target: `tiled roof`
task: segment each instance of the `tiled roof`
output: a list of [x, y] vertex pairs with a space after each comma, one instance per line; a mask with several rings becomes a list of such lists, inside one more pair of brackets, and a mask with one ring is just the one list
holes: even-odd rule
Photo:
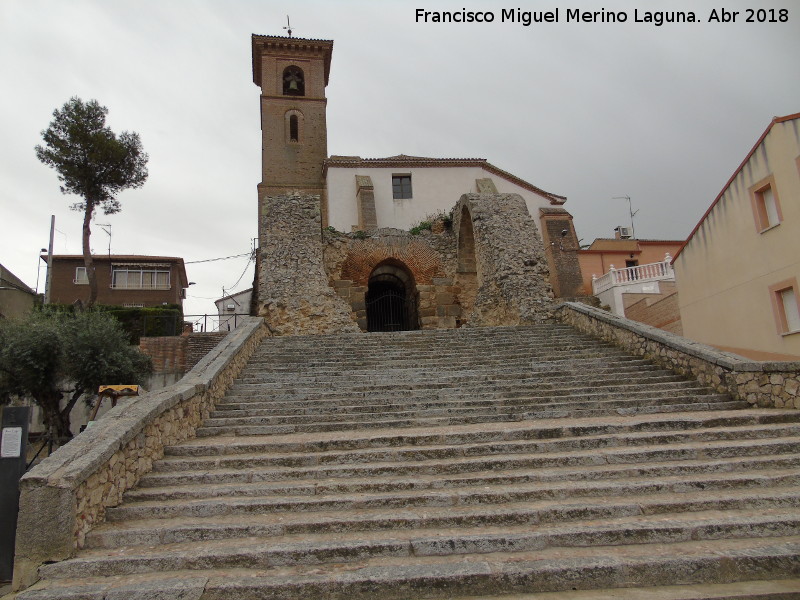
[[341, 167], [350, 168], [354, 167], [373, 168], [400, 167], [419, 167], [424, 168], [447, 167], [462, 167], [473, 166], [480, 167], [493, 174], [550, 200], [551, 204], [558, 205], [564, 204], [568, 198], [545, 191], [518, 177], [493, 165], [483, 158], [439, 158], [412, 156], [402, 154], [383, 158], [363, 158], [356, 156], [332, 156], [324, 162], [324, 171], [326, 175], [328, 167]]

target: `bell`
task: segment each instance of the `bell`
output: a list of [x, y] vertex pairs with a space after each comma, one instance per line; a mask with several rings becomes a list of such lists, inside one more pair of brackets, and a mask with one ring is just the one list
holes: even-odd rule
[[298, 91], [299, 87], [298, 86], [297, 80], [295, 78], [291, 78], [289, 81], [288, 89], [291, 91]]

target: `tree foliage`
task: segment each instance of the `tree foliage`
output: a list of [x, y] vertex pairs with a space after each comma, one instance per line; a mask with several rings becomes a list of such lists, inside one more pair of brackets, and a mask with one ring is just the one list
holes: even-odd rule
[[138, 133], [124, 131], [118, 136], [105, 124], [108, 109], [94, 100], [86, 102], [74, 96], [60, 109], [53, 111], [53, 119], [48, 128], [42, 132], [44, 144], [35, 146], [36, 156], [40, 161], [56, 170], [63, 194], [74, 194], [82, 198], [70, 208], [84, 212], [83, 231], [83, 253], [90, 289], [89, 306], [95, 303], [97, 296], [97, 287], [90, 250], [91, 220], [95, 209], [100, 206], [106, 215], [120, 212], [121, 206], [115, 195], [125, 189], [142, 187], [147, 178], [147, 155], [143, 150]]
[[[74, 314], [62, 312], [33, 312], [23, 320], [0, 320], [0, 404], [6, 403], [14, 396], [31, 397], [42, 410], [44, 423], [53, 440], [61, 440], [70, 438], [70, 413], [82, 394], [94, 396], [100, 385], [132, 384], [143, 383], [152, 370], [150, 358], [128, 344], [127, 335], [118, 322], [110, 314], [97, 311], [86, 311]], [[66, 393], [66, 404], [62, 405]]]

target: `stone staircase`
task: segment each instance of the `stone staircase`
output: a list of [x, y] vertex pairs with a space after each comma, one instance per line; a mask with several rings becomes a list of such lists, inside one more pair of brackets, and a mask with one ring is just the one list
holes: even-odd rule
[[41, 581], [18, 599], [345, 599], [497, 598], [535, 600], [800, 598], [800, 411], [755, 410], [565, 327], [551, 324], [531, 327], [267, 339], [194, 440], [167, 449], [166, 455], [87, 538], [85, 548], [72, 559], [41, 567]]

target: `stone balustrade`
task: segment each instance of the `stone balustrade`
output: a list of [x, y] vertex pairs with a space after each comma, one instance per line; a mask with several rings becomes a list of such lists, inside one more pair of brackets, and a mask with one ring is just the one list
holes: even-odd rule
[[83, 545], [86, 534], [93, 527], [103, 521], [106, 508], [119, 504], [125, 491], [134, 486], [144, 474], [151, 470], [153, 461], [163, 457], [164, 447], [191, 438], [244, 366], [267, 332], [263, 319], [249, 317], [244, 325], [236, 329], [227, 336], [178, 382], [166, 388], [121, 402], [90, 427], [31, 470], [20, 480], [20, 509], [17, 528], [14, 573], [14, 590], [26, 587], [36, 581], [38, 567], [42, 564], [67, 558]]
[[560, 304], [554, 308], [555, 318], [574, 327], [578, 330], [614, 344], [636, 355], [644, 357], [676, 372], [696, 379], [701, 383], [721, 393], [729, 393], [734, 399], [745, 400], [753, 406], [800, 409], [800, 362], [765, 362], [753, 361], [735, 354], [724, 352], [698, 342], [582, 304], [569, 302]]

